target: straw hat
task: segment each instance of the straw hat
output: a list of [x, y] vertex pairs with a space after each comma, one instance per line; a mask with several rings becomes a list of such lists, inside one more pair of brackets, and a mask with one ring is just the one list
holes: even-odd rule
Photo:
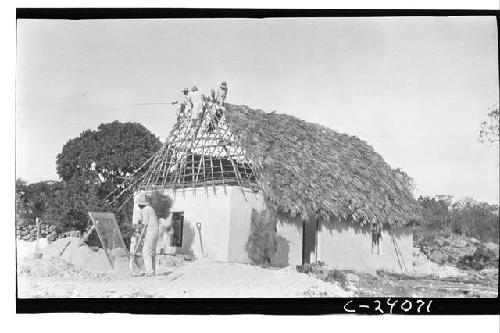
[[197, 91], [198, 91], [198, 90], [197, 86], [193, 86], [191, 89], [192, 92]]
[[185, 88], [181, 91], [184, 93], [189, 92], [189, 89], [187, 88]]
[[220, 85], [220, 88], [225, 89], [227, 89], [227, 85], [226, 81], [222, 81]]

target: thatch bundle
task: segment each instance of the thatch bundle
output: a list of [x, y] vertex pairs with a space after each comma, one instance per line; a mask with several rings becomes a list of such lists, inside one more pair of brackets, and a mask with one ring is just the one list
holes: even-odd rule
[[355, 221], [362, 224], [373, 222], [375, 219], [386, 225], [399, 226], [404, 225], [411, 221], [420, 219], [420, 210], [407, 185], [371, 146], [356, 137], [339, 133], [320, 125], [309, 123], [289, 115], [274, 113], [268, 113], [245, 106], [226, 104], [225, 116], [232, 132], [237, 138], [256, 172], [268, 206], [276, 211], [300, 217], [306, 220], [319, 217], [325, 219]]
[[167, 195], [162, 194], [158, 191], [154, 191], [145, 197], [146, 198], [155, 212], [158, 218], [168, 218], [173, 203], [171, 198]]

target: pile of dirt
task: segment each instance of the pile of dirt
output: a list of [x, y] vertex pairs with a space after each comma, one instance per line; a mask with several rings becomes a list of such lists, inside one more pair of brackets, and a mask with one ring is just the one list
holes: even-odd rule
[[438, 278], [459, 277], [463, 277], [467, 276], [467, 272], [461, 270], [454, 266], [450, 265], [443, 264], [439, 264], [427, 258], [427, 256], [421, 252], [418, 248], [414, 248], [413, 265], [413, 269], [410, 275], [419, 276], [433, 276]]
[[61, 259], [56, 258], [44, 259], [35, 259], [25, 258], [18, 263], [18, 275], [20, 276], [25, 275], [29, 277], [49, 277], [69, 279], [88, 280], [111, 280], [112, 277], [106, 273], [102, 272], [94, 272], [82, 269]]
[[480, 243], [477, 239], [460, 236], [445, 237], [439, 236], [435, 236], [433, 237], [423, 237], [417, 238], [415, 244], [420, 250], [423, 253], [431, 260], [439, 264], [447, 264], [456, 265], [462, 257], [471, 255], [476, 251], [477, 247]]
[[[496, 268], [498, 271], [499, 249], [498, 244], [492, 243], [483, 243], [476, 239], [462, 236], [443, 237], [439, 235], [432, 237], [429, 235], [415, 238], [414, 265], [418, 273], [435, 273], [439, 276], [452, 276], [458, 273], [462, 276], [465, 271], [470, 275], [478, 276], [477, 272], [470, 271], [485, 271], [485, 274], [478, 274], [486, 278], [492, 275], [491, 271]], [[441, 268], [428, 262], [428, 260], [441, 266]]]
[[49, 259], [54, 258], [63, 260], [78, 267], [95, 271], [108, 271], [113, 269], [106, 254], [103, 249], [96, 249], [88, 247], [81, 238], [73, 237], [69, 237], [60, 239], [52, 243], [41, 250], [44, 259]]
[[457, 266], [462, 269], [467, 269], [482, 270], [486, 268], [498, 268], [498, 262], [499, 258], [498, 251], [498, 244], [495, 249], [496, 244], [490, 243], [494, 246], [489, 247], [481, 244], [477, 247], [475, 252], [471, 255], [467, 255], [460, 258], [458, 262]]

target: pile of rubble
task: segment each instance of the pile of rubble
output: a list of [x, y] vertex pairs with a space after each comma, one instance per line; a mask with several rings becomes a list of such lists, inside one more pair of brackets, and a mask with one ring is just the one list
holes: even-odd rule
[[[25, 224], [16, 226], [16, 234], [17, 238], [26, 241], [35, 241], [37, 237], [36, 225], [32, 224]], [[55, 229], [55, 226], [46, 224], [41, 222], [40, 227], [39, 238], [46, 238], [50, 235], [55, 234], [57, 237], [57, 233]]]
[[344, 271], [333, 269], [327, 269], [327, 268], [324, 262], [319, 261], [316, 263], [308, 263], [301, 265], [297, 265], [296, 268], [297, 272], [306, 274], [314, 276], [319, 279], [326, 282], [334, 283], [338, 283], [343, 288], [347, 290], [354, 290], [355, 288], [352, 282], [359, 282], [359, 277], [352, 272], [348, 271]]
[[55, 257], [48, 259], [34, 259], [26, 258], [19, 262], [17, 272], [19, 276], [24, 275], [31, 277], [50, 277], [83, 280], [111, 280], [112, 276], [104, 272], [96, 272], [80, 268], [61, 259]]
[[431, 260], [423, 253], [418, 248], [414, 248], [413, 263], [413, 270], [410, 275], [419, 276], [431, 276], [439, 278], [460, 277], [465, 277], [467, 274], [467, 272], [461, 270], [454, 266], [445, 264], [446, 263], [439, 264]]
[[106, 254], [102, 248], [92, 248], [86, 245], [81, 238], [73, 237], [66, 237], [58, 240], [41, 249], [43, 259], [49, 259], [54, 258], [63, 260], [78, 267], [95, 271], [107, 271], [112, 270], [111, 264]]
[[464, 256], [459, 259], [457, 266], [463, 269], [483, 270], [486, 268], [498, 268], [498, 264], [499, 254], [498, 245], [492, 243], [480, 244], [476, 249], [473, 254]]
[[469, 238], [461, 236], [444, 237], [440, 236], [430, 238], [428, 237], [423, 237], [416, 239], [415, 245], [425, 257], [434, 262], [441, 265], [451, 265], [456, 266], [462, 269], [471, 269], [480, 270], [491, 267], [498, 267], [498, 244], [491, 243], [482, 243], [478, 240], [474, 238]]
[[[39, 238], [46, 238], [49, 243], [51, 243], [61, 238], [70, 237], [80, 237], [82, 232], [74, 230], [63, 232], [57, 230], [56, 226], [44, 223], [40, 223], [39, 228]], [[32, 242], [37, 239], [37, 229], [35, 224], [25, 224], [16, 226], [16, 238], [22, 240]]]

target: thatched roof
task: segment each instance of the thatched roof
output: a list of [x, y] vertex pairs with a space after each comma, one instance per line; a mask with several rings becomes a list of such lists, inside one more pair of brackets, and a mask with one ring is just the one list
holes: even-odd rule
[[304, 121], [289, 115], [274, 113], [268, 113], [245, 106], [226, 104], [226, 117], [229, 127], [238, 140], [252, 164], [268, 205], [276, 211], [305, 219], [320, 217], [327, 219], [341, 219], [367, 223], [376, 218], [382, 223], [395, 226], [404, 225], [412, 220], [420, 218], [419, 206], [407, 186], [396, 173], [370, 145], [356, 137], [336, 132], [326, 127]]

